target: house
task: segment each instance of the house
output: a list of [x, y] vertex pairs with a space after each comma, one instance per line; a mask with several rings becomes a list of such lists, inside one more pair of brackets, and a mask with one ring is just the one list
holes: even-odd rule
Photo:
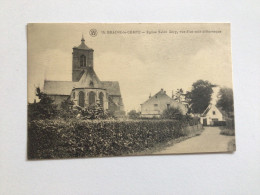
[[178, 108], [181, 110], [182, 114], [186, 114], [187, 112], [187, 108], [181, 103], [176, 101], [167, 95], [166, 93], [167, 92], [162, 89], [160, 91], [153, 96], [150, 95], [148, 100], [141, 104], [141, 118], [159, 118], [163, 112], [165, 110], [171, 107]]
[[85, 40], [82, 36], [81, 43], [78, 47], [73, 47], [72, 60], [72, 81], [44, 81], [44, 87], [43, 91], [50, 97], [55, 101], [53, 102], [59, 105], [63, 101], [69, 99], [74, 102], [74, 104], [84, 108], [98, 103], [106, 110], [111, 111], [118, 115], [124, 114], [124, 106], [120, 90], [119, 81], [101, 81], [97, 75], [94, 70], [93, 56], [94, 50], [88, 47], [85, 43]]
[[209, 105], [202, 114], [200, 118], [200, 122], [204, 125], [214, 125], [214, 122], [217, 121], [226, 121], [226, 118], [227, 116], [223, 110], [215, 105], [211, 104], [209, 104]]

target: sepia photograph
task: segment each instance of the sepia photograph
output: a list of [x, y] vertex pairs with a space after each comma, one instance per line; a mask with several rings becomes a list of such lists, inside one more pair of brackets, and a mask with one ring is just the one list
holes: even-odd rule
[[27, 84], [27, 159], [30, 160], [125, 156], [206, 153], [218, 153], [222, 152], [231, 153], [236, 150], [235, 135], [235, 123], [232, 76], [231, 43], [231, 32], [229, 23], [29, 23], [27, 27], [27, 57], [28, 61]]

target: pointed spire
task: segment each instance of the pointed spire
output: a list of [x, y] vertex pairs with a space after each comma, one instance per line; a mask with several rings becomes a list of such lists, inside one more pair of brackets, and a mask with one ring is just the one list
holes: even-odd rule
[[82, 37], [81, 42], [85, 42], [85, 40], [82, 32]]

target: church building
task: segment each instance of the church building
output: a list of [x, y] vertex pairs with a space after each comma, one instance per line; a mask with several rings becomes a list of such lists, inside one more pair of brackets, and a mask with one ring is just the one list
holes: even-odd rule
[[44, 80], [44, 91], [47, 95], [53, 99], [55, 103], [59, 105], [63, 100], [69, 99], [73, 101], [75, 105], [82, 107], [87, 107], [99, 103], [104, 109], [115, 113], [115, 115], [120, 115], [124, 114], [124, 107], [119, 85], [119, 81], [101, 81], [96, 74], [94, 70], [94, 63], [93, 56], [94, 50], [90, 48], [86, 45], [83, 37], [82, 36], [81, 43], [78, 47], [73, 47], [72, 60], [72, 81], [52, 81]]

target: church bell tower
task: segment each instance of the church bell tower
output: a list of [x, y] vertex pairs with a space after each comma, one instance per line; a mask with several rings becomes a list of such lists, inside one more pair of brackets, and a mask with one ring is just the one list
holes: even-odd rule
[[82, 35], [81, 44], [77, 47], [73, 47], [72, 60], [72, 81], [74, 82], [78, 82], [80, 79], [83, 73], [89, 69], [92, 69], [93, 67], [93, 54], [94, 50], [90, 48], [85, 44], [85, 40], [83, 36]]

